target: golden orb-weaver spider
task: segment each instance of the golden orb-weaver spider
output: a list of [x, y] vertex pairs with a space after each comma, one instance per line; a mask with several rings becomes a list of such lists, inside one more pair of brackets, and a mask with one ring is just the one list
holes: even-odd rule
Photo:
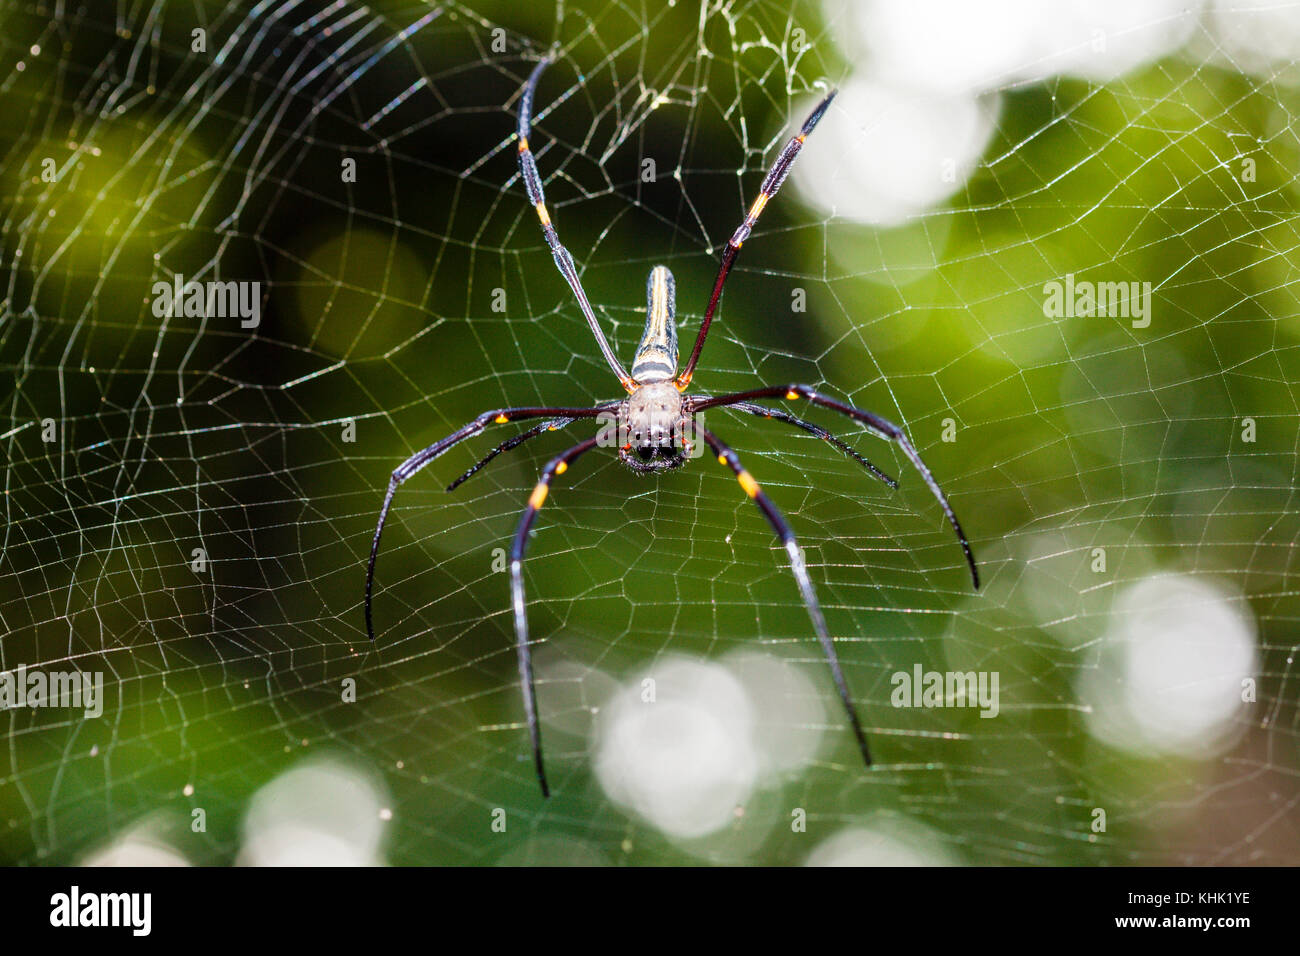
[[804, 399], [852, 418], [877, 435], [895, 442], [920, 473], [960, 540], [975, 588], [980, 587], [977, 567], [966, 536], [938, 484], [902, 430], [881, 417], [824, 396], [802, 383], [770, 386], [719, 396], [685, 396], [735, 258], [765, 207], [786, 178], [799, 151], [835, 96], [834, 90], [824, 98], [777, 157], [747, 215], [728, 241], [691, 355], [679, 374], [675, 319], [675, 284], [668, 268], [655, 265], [647, 280], [647, 318], [630, 373], [620, 364], [597, 321], [570, 253], [560, 242], [545, 203], [542, 182], [529, 143], [534, 92], [550, 57], [537, 63], [523, 89], [519, 104], [517, 138], [519, 168], [529, 201], [533, 204], [555, 264], [570, 286], [605, 359], [629, 395], [590, 407], [544, 406], [488, 410], [452, 434], [410, 457], [392, 473], [373, 539], [367, 571], [364, 608], [367, 632], [373, 642], [372, 587], [381, 534], [394, 496], [400, 485], [450, 448], [493, 424], [540, 418], [542, 422], [496, 446], [448, 487], [452, 491], [495, 457], [536, 436], [564, 427], [579, 419], [606, 418], [618, 429], [607, 428], [549, 460], [528, 501], [511, 544], [510, 572], [518, 664], [537, 777], [544, 796], [550, 796], [543, 759], [530, 650], [522, 569], [530, 530], [556, 476], [563, 474], [577, 458], [601, 444], [616, 445], [619, 460], [640, 474], [681, 468], [691, 455], [693, 437], [699, 435], [721, 462], [733, 471], [746, 495], [759, 507], [786, 548], [794, 576], [866, 765], [872, 764], [869, 748], [801, 551], [786, 520], [729, 446], [696, 420], [697, 413], [709, 408], [729, 408], [787, 423], [829, 441], [893, 488], [898, 483], [828, 431], [781, 411], [751, 403], [764, 398]]

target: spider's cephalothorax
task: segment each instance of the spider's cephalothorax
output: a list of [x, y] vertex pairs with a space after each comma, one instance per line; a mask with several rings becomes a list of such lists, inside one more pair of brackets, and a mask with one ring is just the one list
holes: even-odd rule
[[685, 464], [691, 451], [691, 438], [694, 429], [692, 417], [681, 394], [671, 381], [639, 385], [632, 394], [619, 403], [617, 413], [618, 434], [621, 440], [618, 453], [620, 460], [634, 471], [644, 474], [675, 469]]
[[619, 459], [637, 473], [645, 474], [678, 468], [685, 464], [691, 449], [692, 417], [674, 380], [677, 372], [678, 353], [675, 323], [675, 284], [671, 273], [665, 266], [654, 266], [647, 279], [647, 311], [645, 328], [631, 368], [634, 390], [617, 407]]
[[533, 96], [549, 57], [536, 65], [523, 89], [518, 106], [517, 145], [521, 178], [556, 266], [568, 284], [606, 362], [626, 392], [626, 397], [589, 406], [526, 406], [489, 410], [443, 439], [414, 454], [393, 471], [372, 542], [365, 586], [365, 622], [370, 639], [374, 638], [371, 597], [380, 539], [393, 498], [400, 485], [449, 449], [492, 425], [531, 419], [536, 423], [497, 445], [450, 485], [451, 491], [498, 455], [531, 439], [587, 419], [606, 421], [597, 434], [578, 443], [547, 462], [523, 512], [510, 549], [510, 583], [520, 680], [536, 773], [543, 795], [548, 795], [531, 659], [522, 565], [530, 533], [555, 477], [564, 474], [575, 460], [598, 446], [617, 444], [619, 460], [641, 474], [677, 469], [688, 462], [697, 436], [735, 476], [746, 496], [758, 506], [785, 548], [793, 574], [866, 766], [871, 765], [871, 753], [800, 547], [786, 520], [734, 451], [696, 418], [706, 409], [722, 409], [787, 423], [829, 443], [894, 488], [898, 483], [825, 428], [754, 400], [802, 400], [849, 417], [874, 435], [892, 441], [919, 472], [959, 538], [974, 586], [979, 587], [978, 571], [969, 544], [944, 494], [902, 429], [880, 416], [823, 395], [806, 384], [771, 385], [725, 395], [685, 397], [733, 263], [770, 199], [776, 194], [810, 133], [825, 113], [835, 93], [826, 95], [776, 158], [744, 220], [728, 240], [690, 357], [679, 374], [673, 278], [667, 267], [654, 266], [647, 282], [647, 323], [630, 372], [623, 368], [606, 338], [584, 290], [574, 258], [561, 243], [545, 202], [543, 185], [529, 142]]

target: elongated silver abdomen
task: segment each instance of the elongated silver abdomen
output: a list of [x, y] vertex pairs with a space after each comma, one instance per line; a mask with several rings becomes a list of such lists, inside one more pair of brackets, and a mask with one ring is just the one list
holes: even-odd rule
[[675, 283], [671, 271], [664, 266], [656, 266], [650, 271], [647, 283], [647, 311], [645, 328], [632, 365], [631, 376], [637, 383], [646, 384], [667, 381], [676, 375], [678, 360], [678, 350], [675, 323]]

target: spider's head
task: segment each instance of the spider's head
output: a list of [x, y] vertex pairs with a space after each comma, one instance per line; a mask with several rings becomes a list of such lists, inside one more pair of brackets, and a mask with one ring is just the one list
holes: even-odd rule
[[619, 407], [620, 460], [635, 471], [645, 473], [675, 469], [685, 464], [688, 450], [682, 439], [691, 435], [690, 416], [684, 413], [682, 397], [671, 380], [639, 386]]
[[630, 449], [620, 448], [619, 459], [635, 472], [646, 474], [671, 470], [682, 467], [686, 461], [685, 450], [646, 445], [648, 446], [634, 446]]

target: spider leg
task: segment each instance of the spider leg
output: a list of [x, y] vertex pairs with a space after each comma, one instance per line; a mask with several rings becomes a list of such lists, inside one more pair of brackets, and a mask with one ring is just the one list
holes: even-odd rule
[[542, 182], [528, 139], [531, 129], [531, 118], [534, 95], [541, 75], [551, 61], [548, 57], [542, 59], [533, 70], [523, 89], [519, 103], [517, 129], [519, 167], [529, 201], [534, 207], [556, 266], [571, 288], [607, 363], [630, 394], [636, 384], [613, 352], [599, 324], [582, 285], [573, 257], [561, 243], [546, 206]]
[[832, 674], [833, 679], [855, 735], [865, 765], [870, 766], [872, 762], [866, 736], [863, 730], [822, 611], [806, 566], [804, 556], [788, 523], [748, 471], [744, 469], [734, 451], [702, 425], [697, 425], [698, 430], [720, 462], [731, 468], [745, 492], [760, 508], [787, 550], [791, 568]]
[[808, 422], [782, 411], [748, 403], [735, 403], [724, 407], [740, 410], [756, 416], [785, 422], [812, 434], [832, 444], [844, 453], [857, 461], [870, 472], [890, 487], [895, 489], [899, 486], [897, 480], [885, 473], [849, 445], [816, 424]]
[[786, 144], [762, 182], [759, 195], [750, 208], [744, 220], [729, 240], [724, 251], [711, 296], [693, 349], [685, 368], [677, 377], [676, 383], [679, 390], [685, 390], [690, 382], [721, 297], [724, 284], [742, 244], [747, 239], [767, 203], [774, 197], [787, 176], [804, 143], [826, 111], [837, 92], [832, 90], [816, 107], [804, 123], [799, 133]]
[[369, 556], [365, 588], [364, 610], [366, 627], [370, 641], [374, 640], [372, 617], [372, 594], [374, 574], [381, 537], [392, 501], [397, 490], [405, 481], [456, 444], [484, 430], [489, 423], [502, 424], [512, 420], [543, 417], [594, 418], [612, 406], [602, 405], [589, 408], [545, 407], [504, 408], [485, 412], [452, 434], [414, 454], [393, 471], [382, 505]]
[[553, 477], [566, 471], [570, 463], [599, 443], [602, 437], [598, 435], [575, 445], [550, 461], [543, 470], [523, 512], [511, 548], [511, 585], [519, 671], [524, 699], [525, 712], [530, 734], [537, 776], [544, 797], [549, 797], [549, 789], [545, 773], [531, 657], [522, 570], [530, 530], [538, 513], [546, 500]]
[[510, 450], [530, 439], [546, 432], [562, 429], [575, 420], [571, 418], [558, 418], [549, 421], [545, 421], [501, 443], [491, 450], [447, 487], [448, 492], [453, 491], [500, 454]]
[[910, 441], [900, 427], [875, 414], [821, 395], [808, 385], [791, 384], [767, 387], [698, 400], [692, 407], [695, 412], [712, 407], [725, 407], [757, 399], [779, 397], [792, 400], [802, 397], [820, 406], [831, 409], [856, 420], [878, 435], [896, 443], [920, 474], [941, 506], [962, 547], [974, 587], [977, 591], [980, 585], [978, 570], [970, 545], [962, 528], [944, 493]]

